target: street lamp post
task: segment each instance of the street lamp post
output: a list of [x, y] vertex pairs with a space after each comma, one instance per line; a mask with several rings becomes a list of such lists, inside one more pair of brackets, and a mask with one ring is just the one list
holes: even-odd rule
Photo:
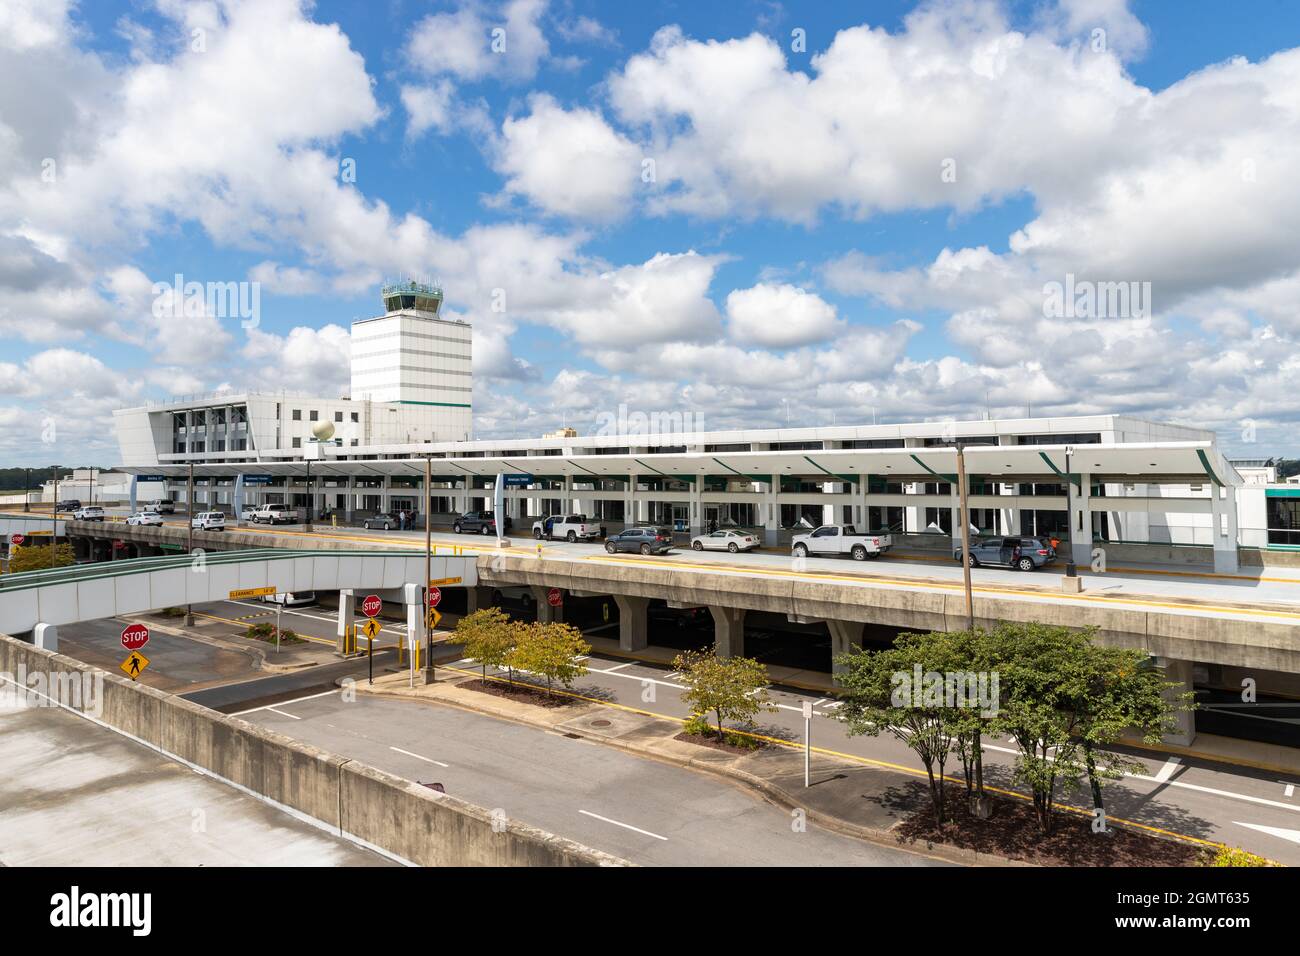
[[[194, 487], [193, 462], [189, 461], [187, 465], [187, 482], [186, 505], [187, 527], [187, 550], [192, 558], [194, 553], [193, 538], [193, 525], [194, 511], [193, 507]], [[187, 627], [192, 627], [194, 623], [192, 604], [187, 603], [185, 623]]]
[[[59, 503], [59, 477], [58, 472], [59, 466], [56, 464], [53, 468], [53, 496], [54, 500], [52, 506], [53, 520], [52, 543], [58, 545], [58, 537], [57, 533], [58, 527]], [[92, 546], [92, 560], [93, 558], [93, 544]]]
[[[425, 519], [426, 548], [423, 592], [426, 596], [425, 605], [421, 610], [425, 620], [426, 643], [425, 678], [426, 684], [434, 681], [434, 670], [432, 654], [433, 634], [430, 624], [431, 614], [428, 599], [431, 577], [432, 542], [431, 537], [431, 508], [430, 503], [431, 481], [431, 457], [426, 456], [424, 462], [424, 479], [423, 488]], [[502, 516], [498, 516], [499, 522]]]
[[25, 472], [24, 505], [24, 512], [30, 512], [30, 479], [31, 469], [26, 467]]
[[959, 518], [961, 522], [960, 538], [961, 542], [966, 615], [967, 619], [967, 629], [973, 631], [974, 625], [970, 554], [968, 507], [968, 492], [963, 447], [959, 442], [956, 446], [957, 474], [959, 486]]

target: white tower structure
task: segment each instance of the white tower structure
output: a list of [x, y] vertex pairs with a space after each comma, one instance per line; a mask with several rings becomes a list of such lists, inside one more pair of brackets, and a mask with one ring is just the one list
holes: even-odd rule
[[443, 319], [439, 314], [443, 299], [442, 289], [434, 285], [410, 280], [382, 287], [384, 315], [353, 322], [351, 329], [351, 399], [420, 407], [428, 411], [429, 423], [439, 438], [462, 439], [471, 434], [472, 378], [472, 327], [463, 321]]

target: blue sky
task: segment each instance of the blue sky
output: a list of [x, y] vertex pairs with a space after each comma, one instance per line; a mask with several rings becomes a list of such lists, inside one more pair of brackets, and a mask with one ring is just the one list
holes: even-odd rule
[[[1230, 452], [1300, 453], [1297, 349], [1300, 80], [1300, 9], [1294, 4], [1082, 0], [829, 3], [339, 2], [184, 0], [72, 3], [13, 0], [0, 18], [0, 462], [115, 461], [111, 409], [173, 394], [242, 387], [340, 394], [347, 390], [347, 323], [377, 311], [381, 278], [412, 272], [442, 280], [450, 312], [474, 323], [477, 434], [534, 435], [565, 421], [582, 429], [622, 403], [644, 411], [692, 411], [713, 427], [795, 424], [1000, 416], [1124, 412], [1217, 429]], [[180, 273], [189, 281], [260, 283], [261, 313], [253, 330], [228, 316], [157, 317], [154, 284]], [[1150, 314], [1047, 315], [1043, 286], [1072, 276], [1084, 282], [1151, 283]]]

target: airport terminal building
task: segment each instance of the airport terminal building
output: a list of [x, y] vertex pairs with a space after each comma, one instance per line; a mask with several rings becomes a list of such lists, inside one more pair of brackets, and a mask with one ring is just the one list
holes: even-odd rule
[[[955, 447], [964, 448], [972, 526], [982, 534], [1073, 536], [1076, 560], [1087, 560], [1096, 541], [1212, 551], [1218, 569], [1236, 569], [1239, 544], [1250, 549], [1292, 544], [1267, 527], [1262, 485], [1248, 485], [1219, 450], [1213, 432], [1118, 415], [707, 431], [636, 432], [479, 440], [472, 439], [471, 326], [440, 318], [441, 290], [418, 282], [384, 286], [385, 314], [352, 325], [352, 390], [348, 397], [328, 398], [286, 393], [225, 393], [167, 401], [115, 413], [123, 470], [135, 477], [139, 501], [164, 495], [184, 501], [188, 480], [194, 481], [195, 508], [235, 511], [262, 503], [284, 503], [316, 516], [327, 510], [348, 523], [376, 513], [430, 510], [438, 527], [464, 512], [492, 509], [497, 476], [507, 476], [503, 507], [519, 535], [537, 516], [584, 513], [614, 531], [631, 524], [651, 524], [690, 534], [714, 526], [754, 529], [772, 546], [813, 525], [837, 523], [909, 536], [938, 545], [960, 535]], [[430, 460], [430, 488], [422, 489], [426, 459]], [[649, 414], [628, 417], [629, 421], [661, 419]]]

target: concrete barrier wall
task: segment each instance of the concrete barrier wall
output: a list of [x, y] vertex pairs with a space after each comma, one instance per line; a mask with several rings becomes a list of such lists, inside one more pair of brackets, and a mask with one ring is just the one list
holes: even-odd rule
[[[625, 861], [532, 827], [494, 819], [491, 812], [355, 761], [106, 672], [63, 655], [54, 654], [6, 635], [0, 635], [0, 670], [12, 676], [44, 674], [46, 679], [102, 673], [102, 695], [97, 719], [259, 795], [319, 820], [336, 833], [363, 841], [417, 864], [442, 866], [576, 866], [627, 865]], [[83, 699], [78, 709], [86, 711], [96, 702]]]

